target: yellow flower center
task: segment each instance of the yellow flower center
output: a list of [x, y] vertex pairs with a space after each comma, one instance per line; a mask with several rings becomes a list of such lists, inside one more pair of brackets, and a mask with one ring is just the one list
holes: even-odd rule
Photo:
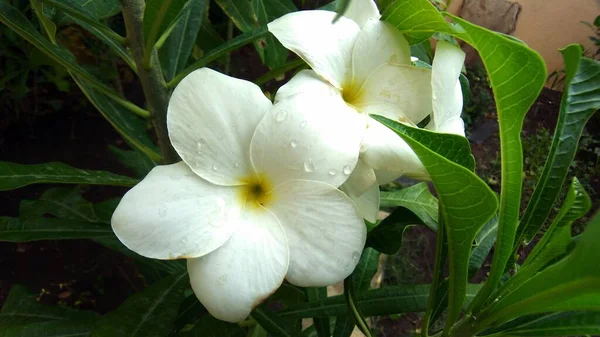
[[358, 111], [357, 107], [356, 109], [356, 104], [359, 100], [358, 90], [361, 88], [357, 88], [352, 83], [344, 83], [342, 89], [342, 97], [345, 102], [350, 106]]
[[240, 201], [247, 206], [260, 208], [261, 207], [266, 207], [273, 200], [272, 185], [268, 179], [263, 175], [257, 175], [255, 176], [247, 177], [243, 179], [244, 185], [240, 189], [239, 195]]

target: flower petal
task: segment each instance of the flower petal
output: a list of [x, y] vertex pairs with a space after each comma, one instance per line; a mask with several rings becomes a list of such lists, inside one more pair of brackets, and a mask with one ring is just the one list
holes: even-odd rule
[[208, 182], [199, 177], [183, 162], [175, 164], [155, 167], [142, 181], [127, 192], [121, 200], [111, 219], [112, 228], [121, 242], [130, 249], [141, 255], [151, 258], [166, 259], [199, 257], [209, 253], [224, 244], [237, 228], [241, 207], [236, 198], [237, 188], [218, 186]]
[[373, 72], [355, 97], [350, 99], [350, 103], [357, 107], [360, 111], [365, 113], [382, 115], [388, 118], [409, 124], [416, 125], [431, 113], [432, 109], [431, 82], [431, 70], [407, 65], [396, 65], [388, 63], [383, 65]]
[[464, 136], [464, 125], [460, 119], [463, 104], [461, 86], [460, 88], [459, 76], [463, 66], [465, 54], [460, 48], [456, 47], [445, 41], [439, 41], [436, 46], [435, 55], [432, 66], [433, 115], [430, 128], [435, 131], [458, 134]]
[[348, 179], [340, 188], [341, 189], [349, 191], [353, 196], [358, 196], [365, 192], [372, 184], [376, 182], [376, 177], [373, 169], [365, 163], [360, 157], [355, 168], [350, 175]]
[[188, 260], [188, 271], [192, 288], [196, 296], [212, 315], [221, 320], [232, 322], [237, 322], [246, 318], [254, 307], [261, 303], [281, 285], [287, 272], [289, 260], [289, 252], [284, 231], [276, 217], [265, 209], [247, 209], [243, 212], [239, 229], [222, 247], [204, 257]]
[[373, 0], [351, 0], [348, 7], [344, 13], [344, 16], [352, 20], [358, 24], [358, 26], [362, 28], [369, 19], [379, 20], [381, 16], [376, 4]]
[[339, 90], [334, 87], [328, 82], [323, 79], [315, 72], [312, 70], [306, 69], [299, 72], [286, 83], [277, 90], [274, 102], [276, 104], [284, 99], [299, 93], [311, 93], [319, 95], [325, 95], [340, 96], [341, 94]]
[[274, 186], [283, 182], [296, 179], [316, 180], [339, 186], [346, 180], [354, 168], [358, 159], [360, 144], [365, 128], [365, 118], [343, 102], [341, 97], [301, 93], [281, 101], [272, 108], [258, 126], [250, 146], [252, 164], [257, 173], [266, 175]]
[[376, 223], [380, 204], [380, 193], [379, 186], [377, 181], [367, 188], [367, 190], [360, 194], [353, 194], [350, 189], [346, 188], [346, 184], [342, 185], [340, 188], [343, 192], [347, 194], [350, 199], [354, 202], [358, 209], [360, 216], [366, 220], [372, 223]]
[[[427, 177], [427, 173], [423, 165], [407, 143], [399, 136], [394, 132], [376, 120], [369, 118], [369, 125], [362, 143], [361, 159], [368, 165], [376, 170], [395, 172], [391, 175], [396, 175], [396, 178], [404, 175], [409, 176], [414, 178]], [[377, 180], [380, 184], [383, 182]]]
[[273, 191], [278, 200], [268, 207], [277, 217], [280, 221], [287, 237], [290, 251], [290, 264], [286, 279], [293, 284], [306, 287], [331, 285], [342, 280], [352, 272], [357, 264], [366, 240], [366, 228], [362, 219], [357, 213], [356, 206], [344, 193], [327, 184], [313, 181], [297, 181], [288, 182], [277, 187]]
[[[375, 19], [371, 19], [365, 25], [357, 38], [352, 55], [352, 89], [358, 91], [373, 72], [377, 70], [383, 64], [390, 63], [400, 65], [411, 65], [410, 47], [407, 41], [397, 28], [388, 23]], [[352, 0], [351, 3], [358, 2], [364, 2], [357, 0]], [[351, 96], [356, 93], [352, 91], [348, 93]], [[379, 77], [374, 80], [380, 81]], [[403, 80], [399, 77], [398, 81]]]
[[352, 50], [360, 29], [356, 22], [342, 16], [335, 24], [331, 24], [337, 13], [323, 10], [311, 10], [291, 13], [285, 15], [268, 24], [268, 29], [285, 47], [298, 55], [310, 65], [313, 70], [340, 90], [344, 81], [350, 80]]
[[185, 77], [175, 89], [169, 103], [167, 121], [170, 138], [173, 146], [184, 161], [201, 177], [215, 184], [222, 185], [241, 185], [240, 178], [251, 174], [248, 147], [254, 130], [266, 112], [272, 105], [262, 92], [259, 87], [250, 82], [230, 77], [207, 68], [202, 68]]

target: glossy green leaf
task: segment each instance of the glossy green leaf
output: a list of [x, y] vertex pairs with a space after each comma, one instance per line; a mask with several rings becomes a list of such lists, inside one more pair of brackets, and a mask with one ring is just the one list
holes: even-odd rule
[[233, 0], [216, 0], [217, 5], [220, 7], [233, 22], [238, 29], [243, 32], [248, 32], [258, 27], [258, 20], [250, 1], [246, 0], [237, 1]]
[[47, 218], [24, 219], [8, 217], [0, 217], [0, 241], [15, 242], [24, 242], [40, 240], [69, 239], [82, 239], [105, 238], [110, 238], [114, 237], [111, 227], [103, 224], [96, 224], [80, 221], [63, 219]]
[[410, 210], [401, 206], [400, 206], [384, 219], [374, 228], [368, 233], [366, 246], [374, 249], [382, 253], [390, 255], [396, 254], [401, 249], [403, 234], [409, 227], [420, 224], [423, 224], [422, 220]]
[[395, 191], [389, 192], [382, 191], [380, 194], [380, 203], [381, 207], [394, 207], [401, 206], [411, 211], [420, 218], [421, 221], [434, 231], [437, 230], [438, 201], [431, 193], [426, 183], [420, 183], [415, 185]]
[[513, 328], [504, 330], [500, 328], [500, 332], [493, 335], [506, 335], [528, 337], [556, 336], [557, 337], [568, 336], [591, 335], [596, 335], [600, 334], [600, 312], [581, 311], [583, 312], [563, 312], [547, 315]]
[[509, 294], [498, 299], [492, 309], [484, 311], [484, 317], [481, 322], [481, 326], [503, 323], [520, 316], [544, 312], [589, 310], [600, 311], [600, 268], [597, 268], [600, 254], [600, 246], [597, 241], [600, 236], [600, 213], [594, 217], [578, 240], [575, 246], [568, 255], [557, 262], [547, 267], [530, 278]]
[[143, 40], [147, 51], [151, 50], [157, 40], [169, 27], [179, 14], [189, 0], [147, 0], [144, 12], [142, 25], [143, 33]]
[[75, 82], [94, 106], [122, 137], [130, 144], [138, 150], [145, 154], [151, 161], [159, 162], [161, 157], [156, 146], [152, 142], [147, 134], [144, 120], [134, 115], [129, 111], [120, 105], [111, 100], [104, 94], [100, 92], [88, 83], [77, 76], [72, 76]]
[[115, 146], [109, 145], [108, 149], [110, 153], [114, 155], [124, 166], [130, 169], [134, 173], [136, 177], [141, 178], [145, 177], [156, 164], [152, 160], [142, 153], [138, 151], [134, 150], [124, 150]]
[[56, 45], [56, 34], [57, 28], [54, 22], [44, 14], [44, 5], [38, 0], [30, 0], [30, 3], [39, 21], [42, 26], [44, 31], [46, 31], [49, 38], [52, 43]]
[[192, 325], [185, 328], [176, 336], [181, 337], [241, 337], [245, 336], [245, 331], [236, 324], [229, 323], [219, 320], [208, 314], [202, 316], [199, 320]]
[[546, 80], [546, 68], [542, 59], [537, 53], [522, 43], [506, 36], [475, 25], [457, 17], [443, 13], [454, 22], [448, 23], [440, 12], [427, 0], [397, 0], [387, 8], [383, 15], [383, 19], [397, 27], [413, 43], [418, 43], [430, 37], [433, 33], [438, 32], [449, 34], [466, 42], [477, 50], [487, 71], [494, 94], [498, 114], [502, 159], [502, 185], [500, 203], [498, 234], [491, 272], [487, 282], [474, 304], [475, 311], [479, 310], [499, 282], [504, 272], [504, 267], [510, 257], [518, 222], [522, 184], [523, 158], [520, 136], [525, 114], [536, 99]]
[[61, 162], [51, 162], [42, 164], [26, 165], [0, 161], [0, 190], [10, 190], [32, 184], [43, 183], [78, 184], [104, 185], [123, 186], [134, 186], [138, 181], [132, 178], [119, 175], [105, 171], [85, 170], [74, 168]]
[[[315, 327], [316, 333], [318, 337], [330, 337], [330, 322], [329, 317], [313, 317], [313, 323]], [[327, 298], [327, 287], [313, 287], [311, 288], [306, 288], [306, 292], [308, 301], [316, 301]]]
[[529, 242], [545, 222], [551, 209], [560, 193], [569, 169], [577, 151], [579, 139], [586, 123], [596, 110], [600, 109], [600, 62], [581, 57], [583, 52], [581, 45], [571, 45], [561, 50], [564, 59], [566, 76], [565, 81], [565, 90], [562, 97], [561, 105], [557, 124], [549, 154], [545, 165], [529, 203], [521, 220], [515, 245], [517, 247], [524, 241]]
[[482, 227], [493, 215], [496, 211], [498, 206], [496, 197], [487, 184], [468, 169], [444, 157], [436, 152], [439, 147], [428, 148], [427, 143], [423, 144], [410, 137], [411, 133], [405, 132], [406, 127], [394, 121], [378, 116], [372, 116], [376, 119], [392, 129], [412, 148], [426, 168], [439, 196], [439, 205], [448, 238], [448, 250], [450, 275], [449, 280], [449, 294], [448, 325], [452, 324], [458, 317], [465, 297], [468, 272], [468, 262], [473, 242], [477, 234]]
[[475, 239], [475, 244], [472, 250], [469, 262], [469, 278], [472, 278], [475, 274], [482, 266], [484, 262], [487, 258], [496, 239], [498, 226], [498, 214], [495, 214], [482, 228]]
[[184, 298], [183, 294], [184, 290], [190, 283], [186, 272], [173, 275], [155, 283], [138, 293], [129, 297], [123, 304], [98, 320], [92, 332], [90, 337], [165, 337], [171, 332], [173, 322], [177, 315], [180, 304]]
[[183, 8], [179, 14], [180, 18], [177, 21], [172, 31], [164, 44], [159, 51], [160, 61], [163, 69], [163, 73], [167, 81], [170, 81], [173, 77], [187, 66], [195, 41], [202, 24], [208, 5], [207, 0], [190, 0]]

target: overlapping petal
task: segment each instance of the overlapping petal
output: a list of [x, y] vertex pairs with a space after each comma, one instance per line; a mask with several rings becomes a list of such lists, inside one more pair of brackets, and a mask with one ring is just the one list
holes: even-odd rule
[[287, 98], [299, 93], [310, 93], [318, 95], [328, 95], [341, 97], [341, 92], [318, 75], [315, 71], [306, 69], [299, 72], [294, 76], [285, 84], [278, 89], [274, 100], [275, 104]]
[[273, 190], [278, 200], [269, 208], [279, 219], [287, 237], [290, 251], [290, 263], [286, 279], [293, 284], [306, 287], [331, 285], [342, 280], [352, 272], [357, 264], [366, 239], [366, 227], [357, 212], [356, 206], [345, 194], [328, 184], [312, 181], [305, 181], [295, 180], [280, 185]]
[[352, 51], [357, 37], [360, 31], [360, 27], [350, 19], [342, 17], [332, 25], [336, 13], [322, 10], [313, 10], [309, 11], [301, 11], [287, 14], [280, 18], [268, 24], [268, 29], [285, 47], [298, 55], [309, 64], [314, 71], [337, 88], [341, 90], [343, 82], [350, 80], [351, 62]]
[[259, 122], [272, 105], [262, 92], [259, 87], [250, 82], [230, 77], [206, 68], [202, 68], [185, 77], [173, 92], [169, 103], [167, 121], [169, 136], [173, 146], [186, 164], [201, 177], [215, 184], [222, 185], [241, 185], [240, 179], [251, 174], [248, 146], [254, 131]]
[[337, 96], [318, 95], [301, 93], [281, 101], [271, 109], [256, 129], [250, 148], [252, 164], [258, 174], [268, 176], [274, 186], [290, 180], [301, 179], [325, 182], [338, 187], [346, 180], [356, 165], [358, 159], [360, 144], [364, 133], [365, 123], [364, 116], [358, 114]]
[[222, 247], [202, 258], [188, 260], [188, 271], [192, 288], [197, 297], [212, 315], [219, 319], [231, 322], [237, 322], [246, 318], [254, 307], [261, 303], [280, 286], [288, 270], [289, 252], [285, 234], [277, 218], [267, 210], [245, 209], [242, 215], [239, 230]]
[[372, 223], [376, 222], [380, 204], [380, 193], [379, 186], [377, 182], [375, 182], [364, 191], [361, 193], [357, 193], [356, 190], [351, 188], [347, 183], [341, 186], [340, 189], [342, 191], [354, 202], [358, 209], [359, 215], [366, 220]]
[[236, 200], [237, 187], [227, 187], [217, 186], [204, 180], [191, 171], [185, 163], [181, 162], [176, 164], [156, 167], [138, 184], [126, 193], [120, 202], [111, 219], [112, 228], [121, 242], [130, 249], [148, 258], [166, 259], [198, 257], [210, 253], [225, 243], [238, 228], [241, 205]]
[[345, 10], [344, 16], [352, 20], [358, 24], [358, 26], [362, 28], [366, 23], [369, 19], [379, 20], [381, 16], [376, 4], [373, 0], [353, 0], [349, 2], [348, 8]]

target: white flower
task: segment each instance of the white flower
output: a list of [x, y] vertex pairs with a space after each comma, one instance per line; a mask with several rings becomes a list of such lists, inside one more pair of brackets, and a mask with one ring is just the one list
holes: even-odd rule
[[[174, 91], [168, 107], [168, 126], [171, 142], [184, 162], [154, 168], [147, 177], [124, 196], [111, 220], [116, 235], [127, 247], [146, 257], [162, 259], [186, 258], [192, 287], [202, 304], [217, 318], [233, 322], [243, 320], [253, 308], [275, 291], [285, 279], [298, 286], [325, 286], [344, 280], [355, 268], [366, 239], [366, 228], [352, 201], [337, 189], [348, 177], [357, 162], [361, 123], [359, 116], [348, 118], [345, 111], [324, 113], [334, 105], [333, 100], [320, 100], [317, 104], [301, 93], [273, 106], [255, 84], [220, 74], [208, 69], [200, 69], [187, 76]], [[330, 129], [332, 122], [339, 125], [339, 129]]]
[[[433, 95], [446, 96], [439, 92], [440, 87], [431, 70], [412, 65], [409, 46], [406, 40], [396, 28], [380, 20], [379, 12], [373, 0], [353, 0], [344, 16], [333, 24], [335, 13], [321, 10], [303, 11], [288, 14], [270, 23], [267, 27], [285, 47], [295, 52], [311, 66], [312, 70], [301, 71], [277, 92], [275, 103], [300, 92], [311, 93], [319, 97], [326, 95], [338, 97], [338, 109], [347, 111], [346, 106], [351, 106], [355, 113], [366, 115], [375, 114], [415, 126], [433, 112], [436, 125], [446, 124], [436, 112], [442, 102], [447, 103], [446, 99], [432, 99], [432, 88], [436, 91]], [[406, 143], [392, 131], [373, 119], [366, 117], [364, 127], [364, 138], [361, 145], [360, 162], [348, 181], [341, 187], [357, 204], [363, 217], [371, 222], [375, 221], [379, 205], [379, 185], [404, 175], [419, 178], [427, 178], [427, 173], [419, 159]], [[448, 70], [434, 66], [433, 71], [441, 71], [443, 79], [450, 77], [446, 72], [454, 74], [454, 68]]]

